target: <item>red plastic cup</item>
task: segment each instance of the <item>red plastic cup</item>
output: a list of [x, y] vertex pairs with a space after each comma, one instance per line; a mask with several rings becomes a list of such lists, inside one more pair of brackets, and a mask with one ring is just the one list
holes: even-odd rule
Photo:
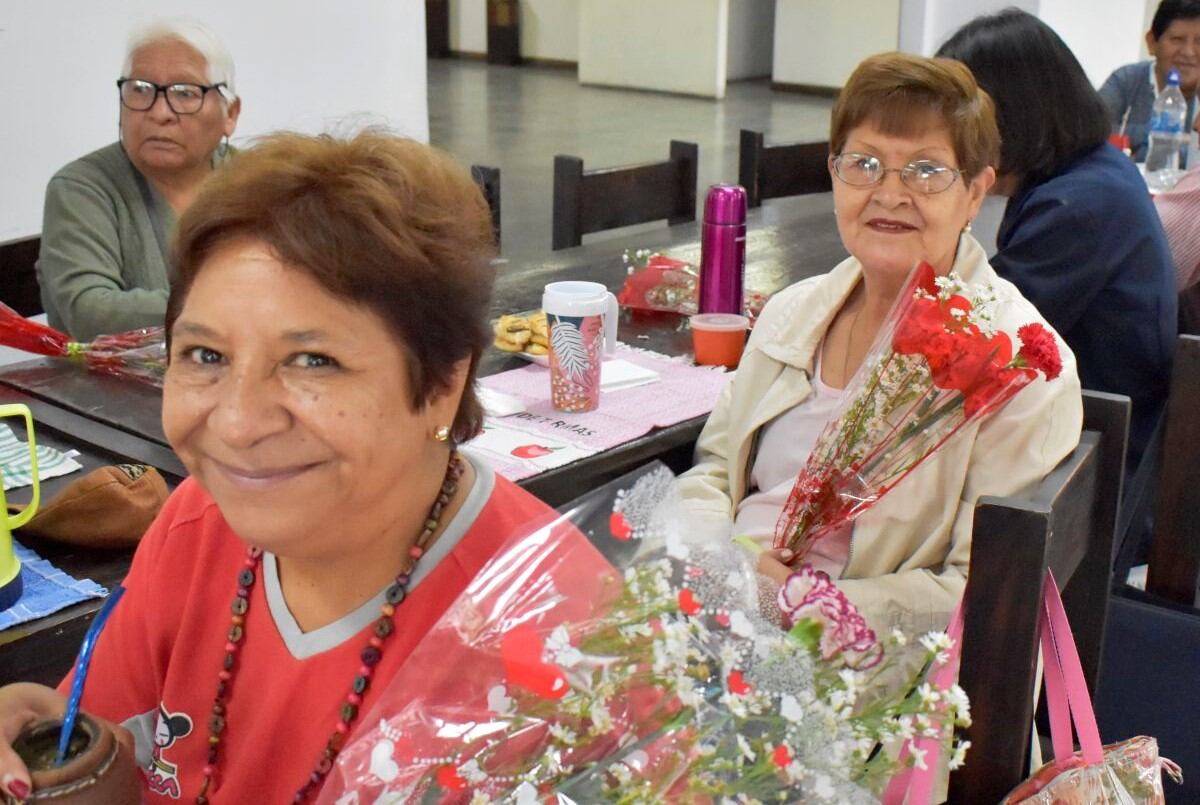
[[724, 313], [706, 313], [690, 316], [689, 321], [692, 330], [695, 359], [696, 363], [702, 365], [724, 366], [731, 369], [737, 367], [744, 349], [749, 322], [747, 316]]

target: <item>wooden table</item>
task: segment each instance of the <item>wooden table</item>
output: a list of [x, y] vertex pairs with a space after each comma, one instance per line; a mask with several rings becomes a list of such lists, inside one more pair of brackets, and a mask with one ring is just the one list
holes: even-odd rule
[[[161, 428], [161, 391], [147, 385], [87, 373], [61, 360], [43, 359], [17, 365], [0, 372], [0, 402], [26, 402], [33, 409], [40, 437], [53, 446], [79, 450], [90, 466], [133, 460], [156, 467], [173, 486], [187, 473], [167, 444]], [[830, 193], [771, 201], [750, 213], [747, 247], [746, 288], [769, 294], [803, 278], [827, 271], [847, 255], [836, 230]], [[618, 291], [627, 276], [621, 257], [625, 249], [651, 248], [699, 264], [699, 223], [660, 228], [625, 239], [608, 239], [556, 252], [534, 263], [499, 263], [491, 315], [538, 307], [546, 282], [568, 279], [596, 281]], [[552, 505], [559, 505], [656, 457], [678, 471], [690, 463], [691, 448], [706, 418], [700, 417], [649, 433], [628, 443], [521, 481], [520, 485]], [[55, 682], [68, 666], [98, 603], [86, 602], [44, 619], [0, 632], [0, 684], [17, 679]], [[691, 341], [682, 317], [672, 314], [632, 314], [623, 310], [618, 335], [628, 344], [670, 355], [691, 354]], [[72, 551], [40, 543], [30, 546], [73, 575], [87, 576], [108, 587], [123, 578], [130, 555]], [[480, 365], [481, 376], [523, 366], [522, 360], [489, 348]], [[48, 496], [71, 479], [45, 485]]]

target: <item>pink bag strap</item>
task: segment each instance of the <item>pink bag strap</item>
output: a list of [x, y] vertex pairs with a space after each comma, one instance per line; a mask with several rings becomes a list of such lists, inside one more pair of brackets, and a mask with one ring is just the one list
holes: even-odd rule
[[1103, 763], [1103, 749], [1095, 716], [1076, 646], [1057, 585], [1052, 573], [1048, 569], [1043, 590], [1043, 604], [1040, 619], [1046, 693], [1052, 740], [1056, 762], [1062, 763], [1074, 755], [1072, 721], [1078, 735], [1084, 761], [1090, 765]]
[[[931, 801], [935, 776], [940, 765], [942, 742], [938, 739], [921, 736], [912, 741], [904, 743], [898, 760], [903, 764], [911, 755], [910, 746], [913, 742], [923, 754], [925, 768], [907, 767], [898, 772], [889, 782], [881, 798], [882, 805], [923, 805]], [[946, 632], [951, 641], [947, 662], [936, 666], [929, 677], [929, 685], [939, 691], [946, 691], [954, 684], [958, 671], [963, 630], [963, 599], [961, 597], [952, 614]]]

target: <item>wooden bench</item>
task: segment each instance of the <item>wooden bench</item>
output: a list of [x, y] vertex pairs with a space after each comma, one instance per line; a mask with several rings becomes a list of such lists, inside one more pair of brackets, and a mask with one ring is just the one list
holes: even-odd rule
[[968, 583], [965, 594], [964, 633], [959, 681], [972, 702], [972, 723], [965, 735], [972, 745], [964, 766], [950, 777], [950, 803], [997, 802], [1027, 775], [1034, 703], [1041, 593], [1047, 569], [1051, 569], [1061, 587], [1089, 686], [1093, 691], [1098, 678], [1107, 610], [1107, 598], [1127, 436], [1129, 400], [1120, 396], [1085, 392], [1085, 427], [1107, 427], [1105, 431], [1085, 430], [1076, 449], [1043, 481], [1025, 494], [1004, 498], [982, 497], [976, 507]]
[[739, 155], [739, 182], [747, 191], [748, 207], [757, 207], [766, 199], [832, 191], [832, 182], [828, 166], [829, 146], [827, 141], [765, 145], [763, 133], [744, 129], [740, 132]]
[[554, 164], [553, 219], [552, 248], [556, 250], [579, 246], [585, 234], [664, 219], [673, 224], [694, 221], [696, 216], [698, 146], [692, 143], [671, 140], [669, 158], [665, 161], [585, 171], [583, 160], [573, 156], [556, 155]]

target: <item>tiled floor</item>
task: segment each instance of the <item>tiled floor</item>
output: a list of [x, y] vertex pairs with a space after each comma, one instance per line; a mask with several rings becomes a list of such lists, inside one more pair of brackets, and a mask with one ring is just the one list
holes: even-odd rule
[[[718, 101], [665, 94], [580, 86], [573, 70], [530, 66], [505, 67], [452, 58], [429, 60], [428, 82], [431, 141], [466, 162], [499, 166], [502, 172], [502, 254], [509, 258], [532, 259], [549, 252], [551, 239], [552, 164], [556, 153], [583, 157], [585, 168], [604, 167], [666, 158], [669, 139], [697, 142], [700, 150], [699, 193], [713, 183], [737, 181], [738, 132], [742, 127], [766, 132], [768, 142], [827, 138], [831, 99], [772, 91], [765, 79], [731, 83], [725, 99]], [[587, 241], [607, 236], [602, 233], [587, 237]]]

